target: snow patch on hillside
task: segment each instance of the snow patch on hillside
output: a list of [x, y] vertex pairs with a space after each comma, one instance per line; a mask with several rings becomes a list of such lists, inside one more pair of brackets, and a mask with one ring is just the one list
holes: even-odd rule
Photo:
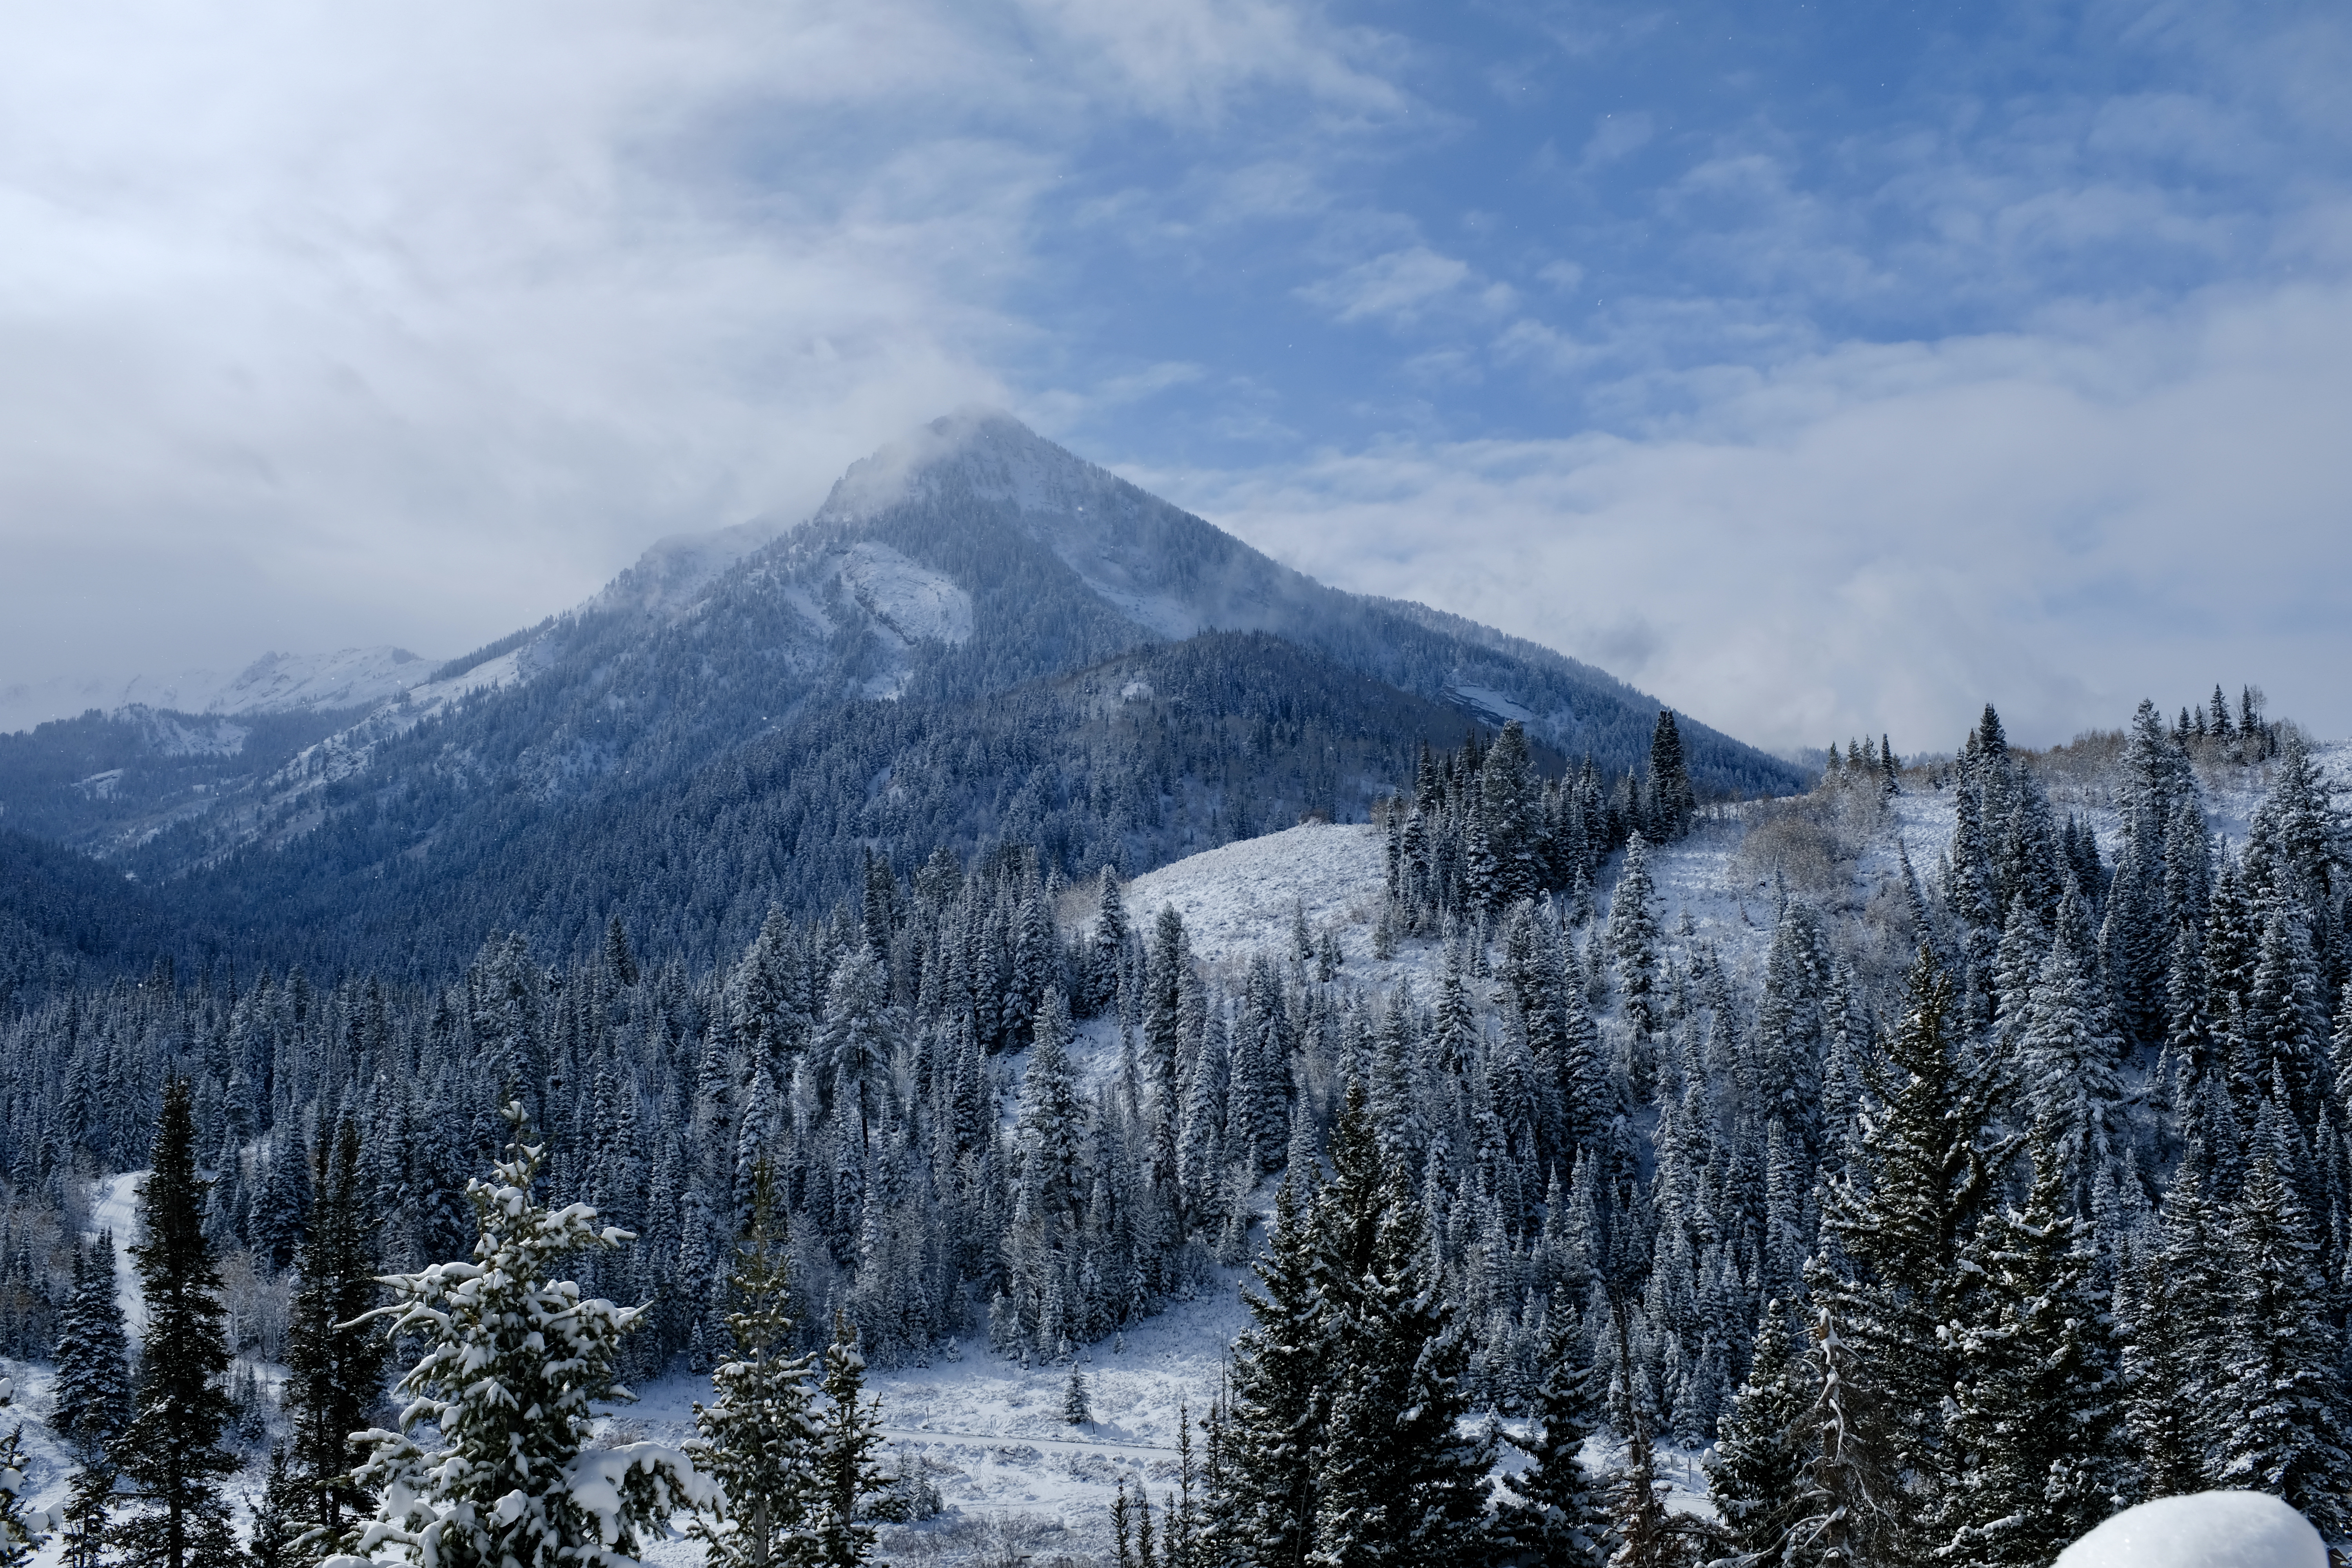
[[1381, 905], [1385, 881], [1385, 842], [1379, 830], [1369, 825], [1309, 824], [1207, 850], [1133, 879], [1124, 889], [1129, 916], [1146, 930], [1164, 905], [1177, 909], [1193, 953], [1213, 966], [1244, 962], [1260, 945], [1279, 948], [1288, 936], [1297, 910], [1303, 908], [1310, 930], [1319, 933], [1328, 925], [1360, 927], [1363, 951], [1369, 956], [1369, 928]]
[[862, 607], [908, 644], [929, 640], [958, 645], [971, 638], [974, 616], [969, 594], [944, 574], [924, 566], [887, 545], [866, 540], [846, 551], [839, 577]]

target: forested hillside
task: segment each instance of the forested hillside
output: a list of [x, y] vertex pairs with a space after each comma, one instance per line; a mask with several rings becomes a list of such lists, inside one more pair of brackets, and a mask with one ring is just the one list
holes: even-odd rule
[[[778, 908], [711, 968], [660, 957], [616, 918], [592, 952], [551, 954], [502, 933], [447, 981], [269, 971], [71, 991], [17, 1009], [5, 1036], [10, 1355], [42, 1357], [68, 1327], [79, 1183], [144, 1158], [169, 1074], [187, 1075], [210, 1245], [237, 1264], [240, 1348], [274, 1361], [300, 1327], [285, 1283], [311, 1230], [314, 1149], [348, 1128], [372, 1269], [415, 1270], [471, 1245], [460, 1184], [497, 1154], [512, 1100], [547, 1144], [535, 1188], [637, 1234], [575, 1264], [583, 1289], [651, 1305], [614, 1353], [640, 1376], [719, 1363], [737, 1246], [768, 1199], [796, 1349], [820, 1349], [839, 1315], [877, 1368], [964, 1357], [1060, 1369], [1256, 1258], [1262, 1280], [1223, 1394], [1201, 1389], [1201, 1491], [1166, 1522], [1192, 1563], [1376, 1550], [1435, 1563], [1646, 1539], [1657, 1563], [1738, 1550], [1887, 1562], [2041, 1563], [2124, 1500], [2221, 1485], [2267, 1489], [2345, 1532], [2352, 1004], [2341, 754], [2220, 703], [2043, 754], [2012, 752], [1991, 710], [1953, 759], [1906, 767], [1883, 744], [1855, 744], [1807, 796], [1733, 807], [1697, 803], [1669, 715], [1633, 789], [1579, 766], [1549, 777], [1519, 729], [1431, 752], [1364, 825], [1297, 831], [1374, 836], [1376, 875], [1352, 907], [1273, 922], [1255, 951], [1199, 957], [1176, 909], [1129, 904], [1115, 874], [1069, 881], [1031, 844], [858, 863], [855, 894], [810, 920]], [[1642, 1469], [1650, 1441], [1705, 1448], [1719, 1525], [1671, 1525]], [[1057, 694], [1116, 731], [1139, 679], [1183, 691], [1186, 643], [1155, 665], [1112, 665]], [[1489, 1410], [1542, 1461], [1488, 1509]], [[1630, 1440], [1628, 1480], [1585, 1472], [1591, 1427]]]

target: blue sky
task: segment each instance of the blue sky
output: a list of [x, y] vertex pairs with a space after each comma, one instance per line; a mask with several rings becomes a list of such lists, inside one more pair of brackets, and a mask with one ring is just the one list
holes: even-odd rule
[[985, 399], [1330, 582], [1439, 603], [1595, 660], [1713, 723], [1775, 747], [1887, 730], [1903, 748], [1948, 748], [1988, 697], [2037, 742], [2250, 679], [2325, 734], [2352, 733], [2345, 584], [2352, 580], [2352, 20], [2322, 5], [1290, 5], [1273, 0], [856, 4], [250, 6], [199, 22], [160, 5], [16, 11], [0, 76], [0, 683], [239, 665], [262, 650], [392, 641], [446, 655], [580, 599], [660, 533], [806, 514], [845, 463], [922, 417]]

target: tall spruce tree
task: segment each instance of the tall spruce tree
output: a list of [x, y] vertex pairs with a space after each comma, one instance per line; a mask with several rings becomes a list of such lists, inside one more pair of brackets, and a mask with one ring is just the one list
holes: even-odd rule
[[1524, 1438], [1507, 1435], [1505, 1440], [1528, 1457], [1529, 1467], [1508, 1479], [1509, 1494], [1497, 1508], [1497, 1525], [1510, 1560], [1531, 1568], [1594, 1568], [1604, 1560], [1607, 1517], [1596, 1484], [1579, 1456], [1593, 1429], [1601, 1393], [1585, 1338], [1571, 1321], [1556, 1324], [1544, 1346], [1545, 1371], [1534, 1401], [1535, 1433]]
[[1648, 756], [1649, 786], [1645, 795], [1650, 817], [1643, 829], [1654, 841], [1666, 842], [1681, 838], [1687, 833], [1696, 807], [1696, 795], [1673, 710], [1661, 710], [1654, 727]]
[[1754, 1344], [1748, 1376], [1735, 1394], [1731, 1410], [1720, 1424], [1718, 1442], [1706, 1459], [1709, 1489], [1744, 1565], [1783, 1563], [1792, 1531], [1805, 1513], [1805, 1495], [1811, 1459], [1806, 1422], [1814, 1402], [1790, 1331], [1790, 1311], [1777, 1299], [1767, 1305]]
[[2032, 1189], [2023, 1210], [2007, 1210], [1982, 1226], [1969, 1257], [1983, 1283], [1960, 1336], [1960, 1375], [1948, 1421], [1959, 1482], [1951, 1499], [1953, 1529], [1946, 1556], [1989, 1568], [2039, 1568], [2115, 1510], [2126, 1477], [2118, 1444], [2120, 1383], [2111, 1324], [2095, 1279], [2097, 1264], [2090, 1222], [2067, 1213], [2067, 1160], [2044, 1134], [2035, 1140]]
[[760, 1568], [803, 1563], [808, 1559], [815, 1504], [813, 1447], [817, 1433], [811, 1407], [815, 1355], [795, 1352], [786, 1247], [771, 1166], [763, 1159], [755, 1171], [751, 1225], [736, 1255], [725, 1321], [734, 1351], [712, 1371], [713, 1404], [694, 1406], [698, 1436], [685, 1446], [698, 1468], [719, 1483], [688, 1528], [723, 1568]]
[[1254, 1320], [1235, 1342], [1230, 1413], [1213, 1408], [1209, 1456], [1211, 1542], [1264, 1568], [1302, 1568], [1312, 1542], [1318, 1439], [1328, 1406], [1328, 1345], [1317, 1277], [1321, 1256], [1309, 1173], [1293, 1166], [1276, 1191], [1273, 1229], [1255, 1268], [1260, 1289], [1242, 1292]]
[[2345, 1436], [2352, 1414], [2347, 1407], [2342, 1331], [2329, 1312], [2330, 1285], [2317, 1267], [2320, 1246], [2311, 1216], [2292, 1181], [2283, 1149], [2284, 1116], [2273, 1107], [2269, 1121], [2276, 1139], [2256, 1153], [2228, 1238], [2239, 1289], [2227, 1331], [2227, 1372], [2216, 1413], [2217, 1484], [2269, 1490], [2285, 1498], [2325, 1532], [2340, 1536], [2352, 1530], [2352, 1454]]
[[142, 1187], [145, 1238], [131, 1248], [147, 1307], [147, 1327], [133, 1414], [113, 1451], [132, 1511], [114, 1523], [110, 1534], [128, 1568], [226, 1568], [241, 1557], [219, 1481], [240, 1465], [221, 1439], [235, 1412], [225, 1375], [230, 1363], [217, 1270], [203, 1230], [205, 1183], [196, 1171], [193, 1091], [185, 1079], [173, 1078], [165, 1083], [150, 1175]]
[[293, 1429], [293, 1474], [307, 1497], [303, 1516], [328, 1541], [339, 1540], [349, 1518], [372, 1510], [374, 1498], [351, 1477], [358, 1457], [351, 1438], [371, 1426], [374, 1407], [382, 1396], [389, 1345], [364, 1319], [380, 1299], [358, 1126], [346, 1115], [317, 1151], [313, 1183], [316, 1197], [310, 1234], [297, 1256], [298, 1281], [289, 1313], [288, 1399]]
[[[1819, 1462], [1903, 1479], [1899, 1514], [1917, 1531], [1937, 1531], [1956, 1470], [1944, 1441], [1942, 1414], [1958, 1381], [1957, 1345], [1940, 1330], [1957, 1318], [1972, 1282], [1965, 1254], [1979, 1221], [1999, 1190], [1995, 1176], [2015, 1144], [1987, 1133], [2005, 1085], [1959, 1036], [1953, 984], [1932, 949], [1922, 946], [1910, 971], [1906, 1013], [1889, 1040], [1880, 1084], [1884, 1110], [1861, 1121], [1843, 1173], [1829, 1185], [1821, 1222], [1840, 1267], [1820, 1268], [1812, 1291], [1822, 1325], [1834, 1325], [1838, 1350], [1850, 1356], [1841, 1427], [1843, 1457]], [[1852, 1424], [1853, 1413], [1868, 1408], [1884, 1425]]]

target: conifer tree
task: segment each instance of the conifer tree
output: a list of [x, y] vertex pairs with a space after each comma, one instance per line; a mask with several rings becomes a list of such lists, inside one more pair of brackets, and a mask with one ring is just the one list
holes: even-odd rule
[[1066, 1387], [1063, 1407], [1063, 1419], [1067, 1425], [1085, 1426], [1092, 1421], [1087, 1385], [1082, 1371], [1074, 1363]]
[[[352, 1557], [329, 1559], [329, 1568], [352, 1568], [368, 1559], [436, 1568], [630, 1568], [641, 1536], [678, 1510], [709, 1503], [709, 1485], [678, 1452], [646, 1442], [588, 1449], [594, 1404], [634, 1397], [615, 1378], [623, 1335], [646, 1310], [582, 1297], [576, 1282], [551, 1278], [558, 1261], [593, 1247], [613, 1249], [627, 1237], [583, 1203], [551, 1211], [531, 1195], [545, 1159], [519, 1101], [505, 1108], [512, 1142], [488, 1180], [470, 1179], [466, 1191], [479, 1228], [472, 1260], [436, 1263], [416, 1273], [385, 1278], [396, 1300], [370, 1314], [425, 1340], [425, 1353], [397, 1386], [410, 1398], [399, 1430], [367, 1433], [372, 1452], [354, 1478], [382, 1496], [374, 1519], [355, 1529]], [[411, 1434], [427, 1422], [438, 1436], [428, 1451]]]
[[1648, 868], [1649, 844], [1638, 831], [1628, 841], [1622, 869], [1612, 900], [1606, 942], [1612, 958], [1626, 1019], [1640, 1034], [1648, 1035], [1659, 1023], [1655, 998], [1658, 929], [1655, 914], [1651, 906], [1655, 891]]
[[698, 1510], [688, 1532], [705, 1542], [713, 1563], [728, 1568], [764, 1568], [803, 1562], [811, 1531], [815, 1427], [810, 1404], [815, 1355], [793, 1353], [790, 1279], [772, 1173], [765, 1160], [755, 1170], [751, 1228], [737, 1251], [725, 1321], [734, 1352], [711, 1373], [716, 1397], [711, 1405], [694, 1406], [698, 1436], [684, 1446], [699, 1470], [718, 1482], [718, 1489]]
[[1554, 1326], [1544, 1350], [1545, 1370], [1531, 1412], [1538, 1425], [1535, 1433], [1527, 1438], [1507, 1436], [1504, 1439], [1529, 1458], [1528, 1468], [1509, 1479], [1510, 1494], [1498, 1507], [1498, 1529], [1513, 1560], [1535, 1568], [1594, 1568], [1603, 1559], [1607, 1516], [1593, 1479], [1579, 1458], [1581, 1447], [1591, 1432], [1600, 1401], [1599, 1381], [1584, 1337], [1570, 1321]]
[[1985, 1225], [1970, 1255], [1983, 1283], [1969, 1322], [1960, 1334], [1960, 1374], [1949, 1423], [1960, 1479], [1952, 1500], [1953, 1532], [1947, 1555], [1988, 1568], [2039, 1568], [2114, 1510], [2124, 1478], [2116, 1441], [2120, 1413], [2116, 1355], [2107, 1315], [2095, 1281], [2096, 1261], [2089, 1221], [2066, 1213], [2068, 1177], [2061, 1152], [2039, 1136], [2033, 1150], [2033, 1184], [2025, 1209], [2006, 1211]]
[[147, 1329], [132, 1418], [111, 1451], [137, 1512], [116, 1521], [110, 1534], [131, 1568], [225, 1568], [240, 1555], [217, 1481], [238, 1469], [238, 1460], [221, 1442], [234, 1411], [225, 1378], [230, 1361], [216, 1268], [203, 1231], [205, 1184], [197, 1174], [192, 1091], [186, 1079], [168, 1079], [142, 1195], [146, 1238], [132, 1248], [147, 1306]]
[[2217, 1483], [2275, 1492], [2305, 1514], [2324, 1532], [2338, 1536], [2352, 1529], [2352, 1449], [2347, 1447], [2347, 1419], [2341, 1332], [2326, 1310], [2330, 1289], [2318, 1269], [2319, 1244], [2308, 1211], [2292, 1184], [2282, 1150], [2265, 1145], [2255, 1155], [2228, 1240], [2240, 1287], [2228, 1330], [2229, 1375], [2217, 1409]]
[[852, 1568], [870, 1557], [877, 1532], [865, 1515], [864, 1501], [883, 1488], [885, 1477], [871, 1457], [882, 1441], [878, 1401], [867, 1402], [863, 1395], [865, 1361], [858, 1349], [856, 1331], [845, 1313], [835, 1312], [834, 1339], [825, 1351], [823, 1389], [827, 1402], [816, 1420], [812, 1447], [814, 1479], [810, 1562], [823, 1568]]
[[1673, 710], [1661, 710], [1654, 727], [1648, 758], [1650, 821], [1646, 831], [1657, 841], [1673, 841], [1686, 834], [1696, 811], [1696, 796]]
[[118, 1476], [103, 1450], [91, 1446], [81, 1448], [78, 1467], [60, 1513], [59, 1539], [65, 1568], [100, 1568], [103, 1560]]
[[305, 1532], [304, 1521], [312, 1489], [305, 1487], [290, 1468], [284, 1446], [272, 1446], [263, 1490], [252, 1511], [248, 1545], [255, 1568], [298, 1568], [297, 1543]]
[[1246, 1551], [1262, 1568], [1299, 1568], [1312, 1542], [1318, 1438], [1328, 1406], [1328, 1342], [1319, 1322], [1321, 1301], [1317, 1287], [1321, 1249], [1314, 1218], [1309, 1173], [1293, 1167], [1277, 1188], [1273, 1228], [1255, 1268], [1261, 1289], [1242, 1293], [1254, 1320], [1235, 1342], [1231, 1415], [1213, 1408], [1208, 1461], [1213, 1547]]
[[347, 1518], [371, 1510], [374, 1499], [350, 1477], [355, 1462], [351, 1437], [369, 1426], [374, 1405], [382, 1396], [389, 1346], [363, 1319], [379, 1300], [357, 1125], [346, 1115], [319, 1148], [314, 1184], [317, 1195], [310, 1234], [297, 1257], [299, 1281], [289, 1313], [288, 1401], [292, 1413], [294, 1474], [308, 1496], [303, 1513], [329, 1542], [341, 1538]]
[[[1941, 1431], [1941, 1413], [1958, 1378], [1954, 1345], [1937, 1331], [1955, 1319], [1969, 1281], [1963, 1266], [1967, 1246], [1996, 1191], [1994, 1174], [2015, 1143], [1990, 1140], [1986, 1131], [2004, 1089], [1998, 1075], [1958, 1037], [1954, 987], [1933, 951], [1923, 945], [1910, 973], [1906, 1014], [1889, 1041], [1882, 1113], [1864, 1121], [1843, 1173], [1829, 1187], [1821, 1222], [1843, 1267], [1808, 1267], [1821, 1331], [1833, 1326], [1836, 1352], [1852, 1358], [1843, 1370], [1842, 1419], [1867, 1406], [1885, 1426], [1841, 1426], [1841, 1455], [1818, 1463], [1906, 1478], [1902, 1514], [1925, 1525], [1939, 1516], [1953, 1473]], [[1816, 1340], [1816, 1361], [1832, 1348]]]
[[1767, 1305], [1754, 1345], [1748, 1375], [1735, 1395], [1731, 1410], [1719, 1426], [1719, 1441], [1706, 1461], [1710, 1490], [1743, 1563], [1763, 1564], [1782, 1563], [1790, 1534], [1803, 1514], [1810, 1460], [1806, 1425], [1813, 1402], [1791, 1335], [1789, 1311], [1777, 1299]]
[[58, 1436], [74, 1448], [107, 1447], [130, 1418], [132, 1397], [127, 1337], [117, 1291], [114, 1241], [111, 1232], [101, 1232], [94, 1244], [75, 1247], [72, 1292], [68, 1301], [54, 1354], [58, 1364], [51, 1426]]

